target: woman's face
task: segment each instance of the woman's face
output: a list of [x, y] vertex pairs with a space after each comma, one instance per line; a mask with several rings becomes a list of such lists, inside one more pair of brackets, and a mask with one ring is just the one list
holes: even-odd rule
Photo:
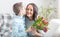
[[33, 17], [33, 6], [32, 5], [28, 5], [27, 9], [26, 10], [26, 15], [29, 17]]

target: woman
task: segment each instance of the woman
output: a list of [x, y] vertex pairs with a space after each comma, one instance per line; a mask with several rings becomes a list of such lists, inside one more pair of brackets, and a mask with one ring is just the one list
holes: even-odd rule
[[35, 29], [36, 28], [30, 27], [34, 22], [38, 14], [38, 10], [37, 6], [33, 3], [29, 3], [26, 8], [26, 13], [25, 17], [26, 19], [25, 20], [26, 28], [29, 28], [25, 31], [29, 32], [27, 33], [28, 37], [40, 37], [40, 36], [39, 32]]

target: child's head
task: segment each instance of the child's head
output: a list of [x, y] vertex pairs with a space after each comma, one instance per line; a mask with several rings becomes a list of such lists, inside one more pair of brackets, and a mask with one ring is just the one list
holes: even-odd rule
[[21, 11], [23, 7], [22, 4], [22, 2], [18, 2], [20, 3], [15, 3], [13, 6], [13, 10], [16, 16], [17, 15], [21, 12]]

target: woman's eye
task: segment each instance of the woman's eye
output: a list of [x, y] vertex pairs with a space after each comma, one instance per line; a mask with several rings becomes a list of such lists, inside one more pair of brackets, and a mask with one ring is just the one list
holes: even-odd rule
[[31, 10], [32, 12], [32, 9]]
[[28, 10], [30, 9], [25, 9]]

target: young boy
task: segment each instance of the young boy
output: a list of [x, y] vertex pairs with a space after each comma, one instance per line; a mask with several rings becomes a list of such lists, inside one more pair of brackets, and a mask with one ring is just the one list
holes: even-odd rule
[[22, 2], [20, 2], [13, 5], [13, 10], [15, 14], [13, 21], [12, 32], [12, 37], [27, 37], [27, 33], [25, 31], [25, 27], [24, 29], [25, 23], [25, 19], [23, 15], [24, 10], [23, 9]]

